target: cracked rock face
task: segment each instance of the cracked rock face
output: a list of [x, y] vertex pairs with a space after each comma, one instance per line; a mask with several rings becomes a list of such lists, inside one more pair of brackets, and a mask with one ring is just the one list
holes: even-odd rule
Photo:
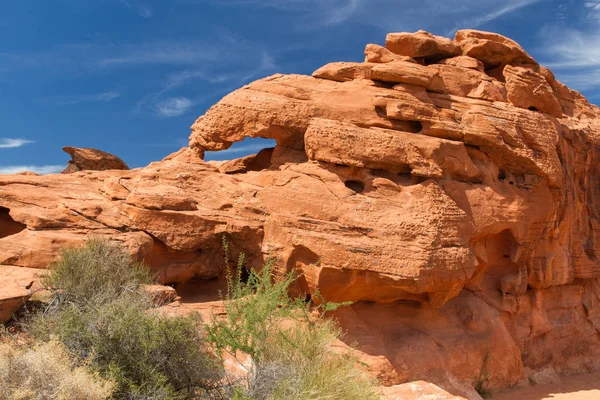
[[[337, 313], [349, 343], [356, 343], [371, 371], [390, 386], [440, 372], [459, 382], [475, 385], [485, 371], [488, 389], [506, 388], [527, 379], [527, 372], [552, 368], [558, 374], [600, 369], [599, 239], [600, 189], [600, 109], [556, 80], [549, 70], [539, 65], [514, 41], [492, 33], [464, 30], [452, 40], [422, 32], [389, 34], [385, 46], [367, 44], [364, 63], [330, 63], [311, 76], [275, 75], [252, 83], [226, 96], [193, 124], [189, 147], [138, 171], [85, 171], [55, 176], [0, 176], [0, 264], [45, 269], [63, 247], [100, 235], [123, 244], [138, 258], [146, 260], [166, 284], [215, 277], [223, 273], [222, 237], [227, 236], [234, 253], [245, 252], [248, 267], [260, 267], [268, 258], [276, 258], [277, 274], [298, 270], [294, 291], [308, 296], [318, 290], [327, 300], [357, 302]], [[219, 164], [203, 162], [204, 151], [220, 151], [247, 137], [275, 138], [277, 146], [254, 157]]]

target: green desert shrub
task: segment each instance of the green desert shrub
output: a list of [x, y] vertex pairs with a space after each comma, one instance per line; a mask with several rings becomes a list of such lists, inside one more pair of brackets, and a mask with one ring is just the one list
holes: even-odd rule
[[116, 382], [114, 399], [150, 399], [154, 400], [207, 398], [217, 396], [220, 377], [220, 370], [215, 359], [204, 349], [204, 340], [198, 316], [180, 317], [169, 317], [153, 309], [151, 300], [144, 290], [143, 285], [150, 282], [148, 271], [143, 265], [132, 263], [127, 254], [105, 242], [91, 241], [86, 247], [65, 250], [61, 260], [51, 269], [45, 282], [55, 295], [48, 308], [33, 320], [30, 331], [40, 340], [49, 340], [54, 337], [58, 338], [73, 356], [80, 360], [85, 360], [104, 377]]
[[244, 261], [242, 256], [239, 261], [236, 275], [229, 274], [228, 293], [225, 300], [226, 316], [220, 319], [215, 317], [206, 328], [208, 338], [220, 354], [229, 353], [234, 359], [240, 351], [251, 356], [254, 364], [248, 374], [248, 381], [237, 386], [233, 398], [239, 400], [286, 399], [295, 400], [316, 399], [331, 399], [366, 400], [379, 398], [379, 392], [375, 383], [362, 372], [356, 359], [350, 354], [337, 354], [330, 349], [333, 341], [341, 337], [341, 331], [333, 321], [323, 318], [326, 312], [334, 310], [342, 304], [327, 303], [321, 300], [316, 312], [302, 299], [291, 299], [288, 295], [288, 288], [295, 278], [291, 273], [277, 282], [273, 282], [271, 263], [267, 264], [260, 272], [250, 271], [248, 280], [244, 282], [240, 274]]
[[19, 348], [6, 344], [0, 345], [0, 400], [102, 400], [109, 399], [112, 395], [114, 384], [110, 381], [101, 379], [97, 374], [91, 372], [84, 366], [76, 366], [66, 349], [59, 342], [51, 341], [27, 349]]
[[59, 260], [53, 265], [49, 274], [43, 278], [42, 283], [47, 287], [51, 289], [57, 301], [73, 303], [78, 306], [97, 305], [125, 296], [138, 300], [144, 300], [143, 285], [153, 282], [150, 271], [144, 264], [133, 261], [129, 255], [119, 247], [112, 245], [105, 241], [93, 239], [84, 246], [80, 247], [64, 249]]

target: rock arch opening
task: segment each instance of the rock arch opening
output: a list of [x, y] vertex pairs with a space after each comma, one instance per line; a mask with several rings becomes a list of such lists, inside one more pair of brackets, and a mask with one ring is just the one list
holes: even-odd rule
[[10, 215], [10, 210], [4, 207], [0, 207], [0, 239], [10, 236], [14, 235], [26, 229], [26, 225], [25, 225], [14, 220]]
[[271, 166], [274, 149], [276, 142], [270, 139], [254, 138], [245, 138], [244, 140], [234, 143], [229, 149], [217, 152], [206, 152], [205, 156], [205, 160], [214, 162], [222, 173], [229, 174], [234, 174], [245, 173], [251, 171], [259, 171], [267, 169]]

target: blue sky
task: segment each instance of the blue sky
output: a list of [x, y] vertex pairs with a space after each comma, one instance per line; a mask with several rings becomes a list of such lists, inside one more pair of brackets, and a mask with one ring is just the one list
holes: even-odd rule
[[[328, 61], [362, 61], [366, 43], [383, 43], [387, 32], [424, 29], [440, 35], [452, 36], [456, 29], [473, 28], [498, 32], [517, 40], [540, 62], [552, 68], [560, 80], [585, 94], [593, 102], [600, 103], [600, 0], [443, 0], [21, 0], [0, 4], [0, 135], [0, 172], [14, 172], [24, 168], [44, 172], [59, 171], [70, 157], [61, 151], [62, 146], [93, 147], [119, 155], [132, 167], [139, 167], [160, 159], [186, 145], [192, 123], [212, 105], [229, 92], [249, 82], [278, 72], [310, 74]], [[209, 155], [212, 159], [229, 159], [257, 151], [265, 143], [245, 140], [228, 151]]]

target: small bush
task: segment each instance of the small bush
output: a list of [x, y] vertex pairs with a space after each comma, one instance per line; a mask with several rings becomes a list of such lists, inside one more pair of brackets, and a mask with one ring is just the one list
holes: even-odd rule
[[84, 367], [76, 367], [68, 353], [62, 345], [53, 341], [25, 350], [19, 349], [6, 344], [0, 345], [0, 400], [102, 400], [109, 399], [113, 390], [113, 383], [102, 379]]
[[65, 302], [71, 302], [81, 307], [90, 304], [97, 305], [111, 301], [124, 295], [137, 298], [143, 297], [143, 285], [151, 283], [152, 279], [149, 269], [142, 263], [133, 262], [130, 256], [120, 248], [100, 240], [90, 240], [85, 247], [64, 249], [60, 260], [50, 267], [52, 272], [42, 279], [42, 283], [52, 290], [58, 301]]
[[379, 392], [374, 383], [357, 368], [358, 362], [349, 354], [336, 354], [330, 348], [333, 341], [341, 336], [341, 332], [334, 322], [324, 318], [324, 313], [342, 305], [322, 302], [317, 316], [302, 299], [289, 299], [288, 288], [294, 277], [291, 273], [279, 282], [272, 282], [271, 264], [267, 264], [260, 272], [250, 271], [247, 283], [242, 281], [240, 272], [243, 267], [244, 260], [242, 255], [238, 263], [238, 272], [236, 276], [228, 275], [228, 292], [225, 304], [227, 315], [222, 319], [213, 318], [212, 323], [206, 327], [208, 338], [219, 352], [225, 352], [234, 357], [240, 351], [252, 356], [253, 364], [247, 383], [236, 388], [233, 398], [238, 400], [287, 399], [293, 400], [318, 399], [332, 399], [366, 400], [379, 398]]
[[155, 400], [204, 398], [213, 393], [218, 393], [220, 371], [213, 357], [202, 348], [205, 342], [197, 316], [183, 317], [167, 317], [151, 310], [152, 302], [143, 289], [143, 284], [150, 282], [148, 270], [141, 265], [133, 263], [124, 252], [106, 243], [94, 241], [82, 248], [63, 251], [62, 259], [51, 269], [46, 282], [55, 295], [47, 310], [36, 317], [30, 325], [30, 332], [39, 339], [46, 340], [56, 337], [62, 342], [73, 356], [80, 360], [89, 360], [90, 365], [104, 377], [111, 379], [116, 383], [114, 399], [151, 399]]

